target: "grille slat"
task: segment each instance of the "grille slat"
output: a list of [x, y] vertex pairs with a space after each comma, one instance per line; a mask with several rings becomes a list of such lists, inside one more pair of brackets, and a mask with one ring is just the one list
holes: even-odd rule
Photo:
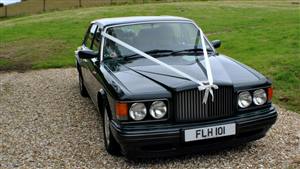
[[204, 91], [200, 91], [197, 89], [190, 90], [178, 92], [175, 97], [175, 117], [176, 121], [200, 121], [218, 118], [229, 116], [233, 114], [233, 87], [218, 87], [220, 88], [214, 91], [215, 99], [213, 103], [210, 95], [206, 105], [202, 103], [204, 95]]

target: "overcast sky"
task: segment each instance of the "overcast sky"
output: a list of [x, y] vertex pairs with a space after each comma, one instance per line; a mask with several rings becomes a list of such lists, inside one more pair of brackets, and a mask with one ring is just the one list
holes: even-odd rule
[[4, 3], [2, 4], [7, 5], [15, 3], [21, 2], [21, 0], [0, 0], [0, 3]]

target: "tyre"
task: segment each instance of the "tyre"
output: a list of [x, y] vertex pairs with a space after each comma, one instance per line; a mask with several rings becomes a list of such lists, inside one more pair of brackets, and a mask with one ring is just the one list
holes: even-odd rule
[[89, 96], [85, 86], [83, 82], [83, 78], [80, 72], [78, 72], [79, 78], [79, 83], [80, 95], [84, 97], [88, 97]]
[[103, 118], [103, 136], [105, 147], [105, 148], [109, 154], [114, 155], [121, 155], [121, 152], [119, 144], [116, 141], [113, 136], [111, 132], [110, 125], [110, 119], [106, 107], [104, 110], [103, 116], [102, 120]]

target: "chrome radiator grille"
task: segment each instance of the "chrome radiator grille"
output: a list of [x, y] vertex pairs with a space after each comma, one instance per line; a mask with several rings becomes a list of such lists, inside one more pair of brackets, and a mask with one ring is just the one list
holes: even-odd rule
[[220, 87], [220, 85], [218, 90], [214, 90], [214, 94], [215, 98], [213, 103], [210, 95], [206, 104], [202, 103], [204, 95], [204, 91], [200, 91], [197, 89], [190, 90], [178, 92], [175, 97], [175, 103], [174, 108], [176, 121], [200, 121], [229, 116], [233, 114], [233, 87]]

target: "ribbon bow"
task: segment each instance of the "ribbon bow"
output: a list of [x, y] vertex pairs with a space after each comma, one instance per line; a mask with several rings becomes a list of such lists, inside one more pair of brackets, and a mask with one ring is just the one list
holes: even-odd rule
[[210, 84], [206, 85], [198, 86], [198, 90], [200, 91], [205, 90], [204, 96], [203, 99], [203, 103], [206, 104], [208, 99], [209, 93], [210, 93], [212, 97], [212, 101], [214, 101], [214, 98], [213, 89], [218, 89], [218, 86], [213, 84]]

